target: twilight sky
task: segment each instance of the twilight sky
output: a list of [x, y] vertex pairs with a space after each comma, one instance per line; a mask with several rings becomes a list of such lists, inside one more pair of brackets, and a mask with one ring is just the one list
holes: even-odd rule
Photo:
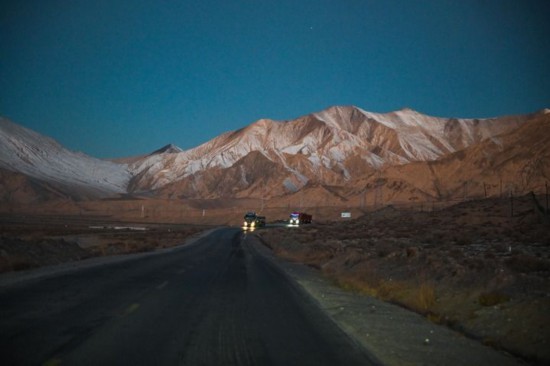
[[289, 120], [336, 105], [355, 105], [369, 111], [382, 113], [406, 107], [434, 116], [479, 118], [533, 112], [550, 106], [550, 0], [234, 0], [1, 0], [0, 5], [0, 115], [55, 139], [67, 148], [103, 158], [146, 154], [171, 142], [184, 149], [192, 148], [224, 132], [241, 128], [261, 118]]

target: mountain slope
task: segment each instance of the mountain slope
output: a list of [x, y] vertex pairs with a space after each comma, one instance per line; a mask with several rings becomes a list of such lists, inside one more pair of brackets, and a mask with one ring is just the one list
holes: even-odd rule
[[[409, 109], [383, 114], [370, 113], [355, 107], [333, 107], [326, 110], [289, 121], [280, 122], [266, 119], [260, 120], [242, 129], [224, 134], [196, 148], [179, 153], [153, 155], [130, 164], [130, 168], [135, 174], [130, 186], [135, 191], [158, 189], [166, 194], [177, 194], [177, 187], [187, 187], [186, 194], [193, 196], [192, 188], [215, 172], [218, 181], [231, 182], [232, 186], [220, 189], [219, 184], [214, 191], [208, 190], [210, 196], [234, 195], [243, 189], [247, 194], [264, 195], [263, 190], [270, 197], [294, 192], [309, 183], [318, 183], [328, 185], [344, 185], [356, 178], [389, 166], [402, 165], [418, 161], [432, 161], [517, 128], [534, 115], [505, 117], [486, 119], [463, 119], [430, 117]], [[256, 159], [267, 160], [277, 167], [277, 173], [262, 177], [264, 182], [256, 190], [243, 185], [239, 177], [243, 175], [252, 175]], [[242, 159], [253, 153], [248, 164], [243, 164]], [[203, 195], [198, 188], [197, 197]]]
[[82, 190], [83, 195], [100, 196], [126, 192], [127, 186], [131, 176], [126, 165], [96, 159], [81, 153], [73, 152], [64, 148], [52, 139], [41, 135], [33, 131], [11, 122], [4, 118], [0, 118], [0, 167], [7, 171], [17, 172], [52, 185], [60, 186], [78, 196], [78, 191]]
[[350, 184], [349, 196], [364, 194], [365, 188], [370, 194], [370, 199], [374, 201], [374, 191], [378, 191], [383, 202], [396, 201], [405, 202], [462, 199], [467, 198], [516, 194], [524, 194], [530, 191], [544, 192], [545, 184], [550, 178], [550, 113], [544, 111], [531, 117], [518, 128], [481, 141], [466, 148], [444, 156], [434, 161], [416, 162], [399, 166], [390, 166], [374, 174], [366, 175]]
[[[241, 129], [223, 134], [193, 149], [183, 151], [175, 146], [168, 145], [147, 155], [104, 161], [65, 149], [54, 140], [0, 118], [0, 167], [5, 185], [5, 196], [15, 197], [13, 182], [26, 182], [31, 196], [40, 199], [56, 196], [77, 198], [104, 197], [127, 193], [142, 193], [159, 197], [208, 199], [229, 198], [257, 198], [268, 199], [293, 195], [300, 191], [300, 197], [320, 197], [323, 202], [338, 202], [359, 200], [414, 201], [452, 198], [462, 194], [494, 189], [495, 179], [522, 192], [535, 186], [548, 176], [547, 142], [550, 138], [548, 124], [550, 113], [546, 110], [534, 114], [483, 119], [464, 119], [431, 117], [409, 109], [382, 114], [368, 112], [356, 107], [333, 107], [289, 121], [259, 120]], [[8, 179], [8, 174], [18, 174], [30, 178], [25, 180], [20, 176]]]

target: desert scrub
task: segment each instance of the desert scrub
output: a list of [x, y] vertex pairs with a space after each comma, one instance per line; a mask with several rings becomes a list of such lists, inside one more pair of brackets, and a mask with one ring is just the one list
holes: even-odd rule
[[508, 267], [514, 271], [523, 273], [527, 273], [543, 271], [550, 271], [550, 260], [538, 258], [534, 256], [525, 254], [518, 254], [506, 260], [505, 263]]
[[454, 247], [456, 248], [451, 248], [448, 253], [449, 257], [454, 259], [458, 261], [459, 260], [461, 260], [464, 256], [463, 250], [460, 248], [458, 248]]
[[504, 294], [496, 291], [493, 291], [489, 292], [481, 293], [478, 299], [479, 304], [483, 306], [494, 306], [508, 301], [511, 299], [506, 295]]
[[379, 280], [376, 287], [377, 294], [376, 296], [382, 300], [387, 301], [399, 301], [400, 295], [402, 292], [406, 290], [407, 286], [406, 284], [399, 281], [395, 281], [391, 279], [386, 280]]
[[436, 293], [435, 288], [432, 284], [426, 283], [421, 283], [417, 290], [416, 295], [413, 299], [413, 308], [417, 311], [422, 313], [426, 313], [430, 311], [436, 302]]
[[22, 256], [15, 255], [6, 259], [2, 258], [0, 261], [0, 273], [4, 272], [15, 271], [21, 271], [31, 269], [39, 266], [31, 260]]
[[457, 234], [454, 238], [455, 245], [464, 246], [471, 244], [472, 241], [470, 237], [467, 235], [461, 234], [463, 235]]

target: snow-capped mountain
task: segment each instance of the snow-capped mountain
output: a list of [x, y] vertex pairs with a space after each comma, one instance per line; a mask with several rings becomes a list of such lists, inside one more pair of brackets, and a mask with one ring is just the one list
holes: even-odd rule
[[0, 168], [9, 171], [20, 173], [47, 183], [86, 193], [93, 196], [105, 196], [126, 192], [131, 175], [125, 164], [119, 164], [94, 158], [82, 153], [70, 151], [64, 148], [51, 138], [46, 137], [0, 117]]
[[531, 116], [516, 129], [486, 139], [438, 159], [429, 161], [419, 161], [403, 165], [389, 166], [373, 174], [364, 175], [350, 184], [346, 193], [348, 197], [369, 195], [370, 202], [376, 199], [375, 192], [382, 193], [384, 202], [428, 201], [462, 199], [476, 197], [499, 197], [511, 195], [521, 195], [529, 192], [544, 193], [550, 177], [550, 110], [545, 110]]
[[[53, 140], [4, 119], [0, 119], [0, 182], [25, 182], [24, 177], [29, 177], [28, 184], [34, 187], [37, 182], [76, 198], [113, 196], [126, 193], [155, 195], [161, 197], [205, 198], [266, 198], [283, 197], [305, 189], [337, 195], [343, 199], [363, 194], [365, 190], [385, 184], [393, 196], [404, 200], [413, 199], [449, 197], [456, 193], [463, 182], [481, 177], [502, 177], [515, 169], [530, 170], [529, 166], [549, 166], [546, 148], [550, 139], [550, 110], [545, 110], [534, 114], [483, 119], [434, 118], [409, 109], [382, 114], [369, 112], [355, 106], [330, 108], [289, 121], [259, 120], [241, 129], [223, 134], [195, 148], [184, 151], [173, 145], [168, 145], [147, 155], [106, 161], [65, 149]], [[549, 178], [547, 170], [536, 168], [531, 182]], [[528, 147], [537, 145], [537, 151], [529, 151]], [[525, 178], [511, 177], [514, 181]], [[514, 145], [521, 141], [521, 148]], [[9, 179], [11, 173], [18, 175]]]
[[393, 165], [401, 165], [417, 161], [432, 161], [487, 139], [497, 139], [498, 135], [513, 130], [533, 116], [516, 116], [485, 119], [464, 119], [431, 117], [409, 109], [405, 109], [385, 114], [370, 113], [355, 107], [333, 107], [295, 120], [279, 122], [267, 119], [259, 120], [240, 130], [226, 133], [196, 148], [179, 153], [154, 154], [129, 165], [135, 176], [130, 186], [134, 190], [160, 189], [185, 196], [213, 196], [234, 195], [237, 191], [249, 195], [253, 184], [259, 185], [255, 190], [257, 194], [279, 195], [296, 191], [307, 184], [316, 183], [332, 185], [341, 185], [370, 171]]

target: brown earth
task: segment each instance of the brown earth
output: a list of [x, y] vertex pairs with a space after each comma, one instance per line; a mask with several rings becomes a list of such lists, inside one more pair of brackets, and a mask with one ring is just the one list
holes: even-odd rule
[[398, 304], [425, 315], [433, 322], [447, 325], [487, 344], [507, 351], [535, 364], [550, 364], [550, 231], [547, 221], [535, 213], [531, 197], [514, 198], [513, 210], [509, 199], [496, 199], [466, 202], [440, 211], [399, 211], [391, 207], [369, 213], [355, 220], [309, 225], [296, 228], [278, 228], [258, 232], [262, 239], [279, 256], [287, 260], [305, 263], [320, 270], [323, 274], [344, 288]]
[[[343, 288], [395, 303], [425, 315], [433, 322], [449, 326], [492, 346], [506, 350], [533, 363], [550, 364], [550, 233], [547, 216], [537, 214], [530, 196], [512, 199], [506, 198], [464, 202], [447, 208], [436, 205], [418, 205], [416, 210], [395, 206], [377, 210], [330, 206], [307, 209], [314, 217], [314, 224], [297, 228], [273, 227], [256, 232], [275, 254], [285, 259], [308, 264]], [[142, 199], [58, 203], [9, 208], [0, 218], [0, 271], [21, 270], [96, 256], [147, 251], [180, 244], [187, 238], [216, 225], [239, 225], [245, 210], [255, 209], [267, 216], [269, 222], [281, 221], [303, 201], [299, 195], [281, 207], [263, 207], [264, 202], [257, 200], [230, 202], [222, 206], [212, 201], [179, 202], [172, 200]], [[355, 219], [349, 220], [339, 218], [341, 211], [349, 211]], [[545, 207], [545, 196], [538, 199]]]
[[0, 217], [0, 273], [4, 272], [24, 270], [100, 256], [145, 252], [170, 247], [184, 243], [186, 239], [206, 230], [207, 226], [191, 225], [127, 223], [55, 216], [46, 217], [12, 216]]

